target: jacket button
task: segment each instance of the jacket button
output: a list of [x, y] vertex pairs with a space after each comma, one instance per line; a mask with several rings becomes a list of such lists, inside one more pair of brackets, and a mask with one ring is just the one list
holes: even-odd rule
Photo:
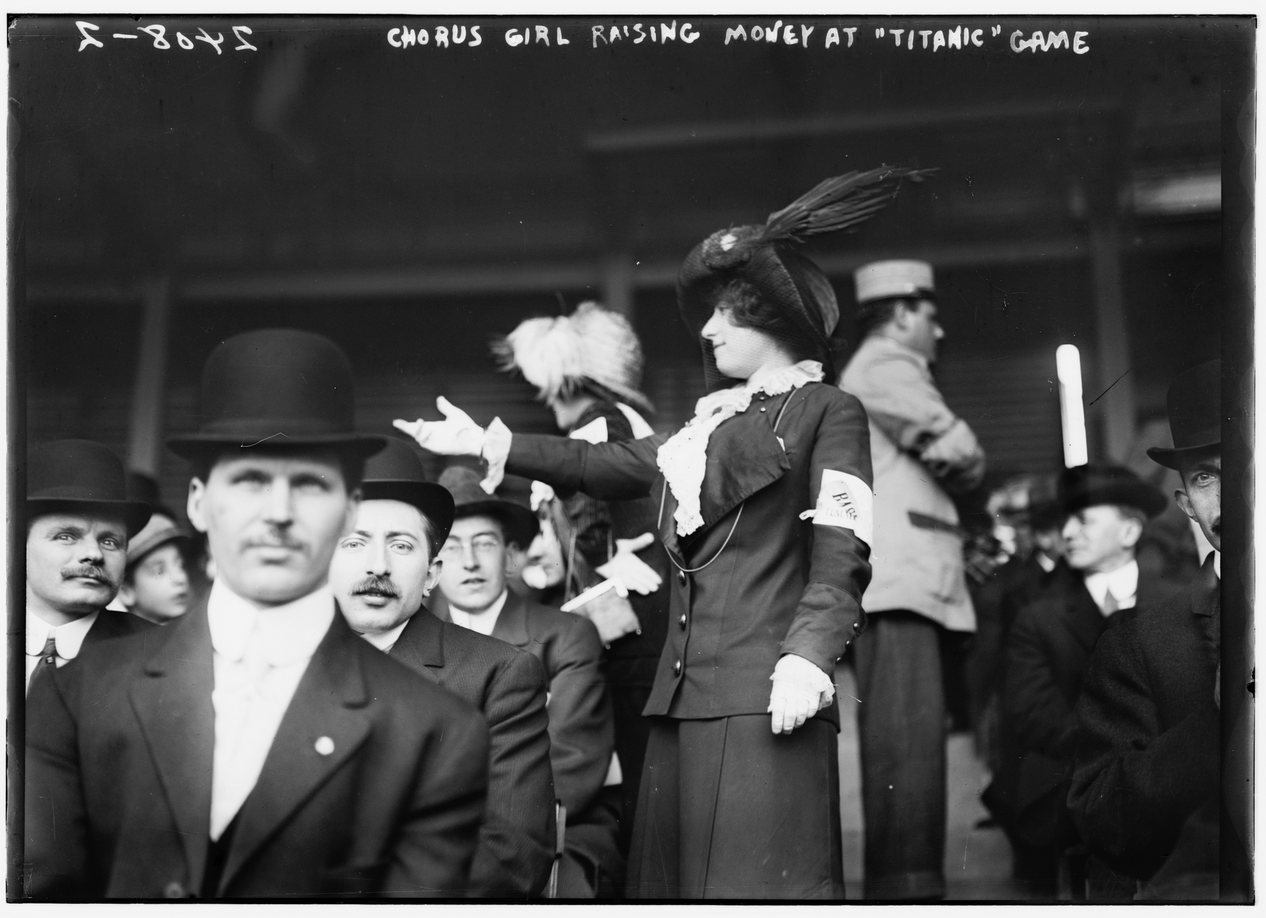
[[862, 622], [859, 621], [855, 621], [852, 627], [855, 634], [860, 634], [863, 628]]
[[687, 626], [687, 617], [684, 613], [680, 615], [679, 621], [680, 627], [684, 630]]
[[684, 586], [687, 581], [687, 576], [685, 572], [678, 570], [678, 583]]
[[676, 675], [680, 675], [682, 668], [682, 660], [677, 660], [674, 665], [674, 672]]
[[183, 885], [175, 880], [167, 884], [164, 889], [164, 897], [170, 899], [184, 898], [186, 894]]

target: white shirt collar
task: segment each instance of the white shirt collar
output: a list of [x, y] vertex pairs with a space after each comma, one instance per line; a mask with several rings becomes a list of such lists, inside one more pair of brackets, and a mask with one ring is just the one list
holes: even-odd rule
[[461, 610], [449, 603], [449, 611], [451, 620], [458, 625], [485, 635], [491, 636], [508, 596], [508, 590], [505, 590], [498, 599], [491, 604], [488, 609], [480, 613], [471, 614]]
[[207, 605], [208, 620], [213, 648], [218, 655], [230, 661], [241, 661], [249, 644], [256, 643], [271, 666], [280, 667], [311, 656], [331, 625], [335, 612], [335, 600], [327, 584], [307, 595], [284, 605], [259, 609], [235, 593], [219, 577], [212, 586]]
[[1221, 559], [1221, 552], [1216, 550], [1212, 553], [1214, 554], [1214, 569], [1219, 581], [1221, 578], [1221, 567], [1220, 563]]
[[1055, 559], [1050, 557], [1040, 550], [1034, 552], [1033, 556], [1040, 567], [1047, 573], [1053, 571], [1057, 563]]
[[1126, 609], [1135, 607], [1139, 573], [1138, 565], [1134, 559], [1119, 568], [1108, 573], [1094, 573], [1086, 575], [1085, 580], [1086, 587], [1097, 605], [1102, 609], [1106, 600], [1106, 594], [1110, 590], [1117, 603], [1117, 609]]
[[[360, 635], [369, 643], [384, 652], [389, 652], [410, 620], [411, 616], [404, 619], [401, 623], [385, 632], [374, 634], [365, 633]], [[426, 608], [419, 608], [417, 615], [426, 612]]]
[[25, 653], [34, 657], [41, 654], [50, 633], [54, 636], [57, 656], [64, 660], [74, 659], [79, 654], [83, 641], [100, 614], [99, 610], [59, 626], [51, 625], [27, 609], [26, 616]]

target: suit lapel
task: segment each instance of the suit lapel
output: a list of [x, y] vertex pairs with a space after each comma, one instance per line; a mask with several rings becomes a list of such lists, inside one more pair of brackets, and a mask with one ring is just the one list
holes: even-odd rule
[[146, 740], [183, 844], [190, 874], [190, 888], [200, 889], [208, 849], [214, 738], [214, 712], [211, 698], [214, 679], [211, 642], [204, 601], [170, 626], [171, 634], [145, 664], [145, 678], [131, 684], [130, 699]]
[[[750, 496], [780, 478], [791, 467], [786, 453], [773, 429], [773, 418], [781, 411], [785, 398], [795, 398], [794, 390], [790, 395], [769, 400], [767, 413], [758, 413], [756, 399], [748, 410], [722, 423], [712, 434], [707, 449], [709, 459], [700, 494], [700, 512], [704, 522], [702, 526], [684, 539], [689, 542], [697, 538]], [[719, 461], [718, 457], [741, 457], [741, 461]]]
[[444, 666], [443, 623], [424, 606], [413, 615], [405, 626], [389, 654], [434, 682], [439, 682], [439, 672]]
[[1077, 639], [1088, 651], [1092, 650], [1104, 629], [1106, 621], [1087, 589], [1081, 577], [1072, 573], [1066, 586], [1065, 595], [1065, 604], [1066, 620], [1071, 631]]
[[339, 611], [314, 654], [283, 717], [258, 780], [238, 815], [238, 825], [221, 883], [221, 891], [226, 888], [238, 871], [292, 813], [359, 748], [371, 731], [371, 722], [364, 709], [370, 698], [358, 652], [361, 639], [351, 631]]
[[510, 591], [495, 625], [491, 636], [507, 642], [521, 649], [526, 648], [530, 640], [527, 626], [526, 605], [523, 599]]

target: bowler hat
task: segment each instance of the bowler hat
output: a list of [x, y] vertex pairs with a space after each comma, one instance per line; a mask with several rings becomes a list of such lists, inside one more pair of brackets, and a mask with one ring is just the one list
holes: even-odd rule
[[192, 459], [214, 446], [316, 446], [349, 448], [368, 456], [382, 449], [385, 437], [358, 434], [355, 430], [353, 381], [350, 363], [341, 349], [331, 340], [311, 332], [294, 329], [262, 329], [239, 334], [222, 342], [209, 356], [203, 370], [201, 389], [201, 426], [196, 432], [169, 438], [166, 443], [178, 454]]
[[487, 515], [499, 520], [504, 527], [506, 541], [515, 543], [526, 550], [538, 532], [539, 524], [536, 517], [529, 508], [515, 502], [489, 495], [481, 488], [479, 476], [474, 470], [463, 466], [449, 466], [440, 476], [439, 483], [451, 493], [454, 501], [454, 517], [458, 519], [476, 515]]
[[1198, 365], [1180, 374], [1170, 386], [1167, 396], [1167, 405], [1173, 448], [1154, 447], [1147, 450], [1148, 456], [1156, 462], [1171, 469], [1179, 469], [1183, 457], [1220, 444], [1222, 415], [1221, 408], [1221, 360], [1215, 359]]
[[1169, 504], [1166, 497], [1157, 489], [1126, 468], [1113, 465], [1088, 464], [1067, 469], [1062, 473], [1059, 485], [1060, 504], [1065, 514], [1070, 514], [1087, 507], [1099, 505], [1124, 505], [1138, 509], [1151, 518], [1163, 512]]
[[438, 542], [442, 544], [447, 537], [454, 518], [454, 497], [444, 486], [427, 481], [421, 461], [411, 447], [402, 438], [386, 437], [386, 448], [368, 460], [361, 486], [363, 500], [394, 500], [413, 505], [438, 529]]
[[29, 449], [27, 463], [27, 506], [28, 520], [45, 513], [74, 510], [102, 513], [117, 513], [123, 516], [129, 536], [138, 532], [150, 518], [151, 510], [147, 503], [128, 499], [123, 466], [117, 456], [104, 445], [89, 440], [68, 439], [35, 444]]

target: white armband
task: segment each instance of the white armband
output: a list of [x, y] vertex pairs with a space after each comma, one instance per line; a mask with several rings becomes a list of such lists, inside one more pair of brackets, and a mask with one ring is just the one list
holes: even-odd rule
[[869, 545], [873, 545], [873, 494], [863, 480], [851, 474], [830, 469], [823, 469], [821, 485], [815, 509], [806, 511], [799, 515], [801, 519], [812, 519], [816, 525], [829, 525], [850, 529], [855, 536]]

